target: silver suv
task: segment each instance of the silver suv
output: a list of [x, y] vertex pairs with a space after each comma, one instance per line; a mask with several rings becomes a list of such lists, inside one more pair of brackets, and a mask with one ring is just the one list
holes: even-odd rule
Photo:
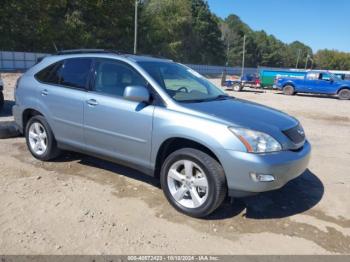
[[166, 197], [177, 210], [194, 217], [206, 216], [218, 208], [226, 196], [239, 197], [280, 188], [290, 180], [302, 174], [307, 167], [311, 149], [300, 123], [294, 118], [274, 109], [229, 96], [198, 73], [183, 65], [167, 60], [143, 56], [126, 55], [100, 50], [73, 50], [46, 57], [39, 63], [27, 71], [20, 79], [15, 92], [16, 102], [13, 111], [17, 123], [25, 135], [28, 148], [35, 158], [46, 161], [56, 158], [62, 150], [78, 151], [122, 164], [159, 178]]

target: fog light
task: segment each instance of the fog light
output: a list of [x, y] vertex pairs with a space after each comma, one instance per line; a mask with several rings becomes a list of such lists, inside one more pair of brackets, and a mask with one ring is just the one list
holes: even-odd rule
[[275, 180], [274, 176], [273, 175], [261, 174], [254, 173], [250, 173], [250, 176], [253, 181], [258, 182], [270, 182]]

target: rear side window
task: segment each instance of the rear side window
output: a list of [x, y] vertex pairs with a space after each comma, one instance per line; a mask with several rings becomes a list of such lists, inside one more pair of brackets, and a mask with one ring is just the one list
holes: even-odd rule
[[46, 83], [55, 84], [59, 84], [59, 78], [57, 73], [58, 69], [62, 66], [63, 62], [64, 61], [60, 61], [49, 66], [37, 73], [35, 76], [39, 81]]
[[67, 59], [53, 64], [44, 69], [36, 74], [36, 78], [40, 81], [45, 83], [61, 85], [75, 88], [84, 89], [86, 86], [91, 65], [92, 59], [88, 58], [73, 58], [71, 59]]

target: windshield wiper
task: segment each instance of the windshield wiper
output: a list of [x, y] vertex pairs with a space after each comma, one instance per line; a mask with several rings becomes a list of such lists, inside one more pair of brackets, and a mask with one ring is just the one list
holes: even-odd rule
[[217, 100], [222, 100], [229, 99], [233, 99], [234, 97], [227, 95], [221, 95], [223, 94], [219, 95], [212, 99]]
[[185, 100], [180, 101], [180, 102], [187, 103], [193, 103], [206, 102], [219, 100], [234, 99], [234, 97], [227, 95], [221, 95], [223, 94], [210, 98], [197, 99]]

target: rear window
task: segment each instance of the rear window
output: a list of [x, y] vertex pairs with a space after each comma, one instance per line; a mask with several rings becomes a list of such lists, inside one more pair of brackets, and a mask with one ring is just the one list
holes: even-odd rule
[[40, 81], [44, 83], [60, 85], [76, 88], [84, 89], [86, 86], [91, 65], [93, 59], [87, 58], [71, 58], [73, 59], [68, 59], [57, 62], [47, 67], [36, 74], [35, 77]]

